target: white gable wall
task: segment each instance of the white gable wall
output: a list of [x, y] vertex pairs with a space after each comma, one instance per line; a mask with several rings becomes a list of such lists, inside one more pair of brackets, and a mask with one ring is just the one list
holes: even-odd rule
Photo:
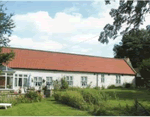
[[[54, 79], [52, 80], [60, 79], [64, 76], [73, 76], [73, 86], [78, 87], [82, 87], [81, 84], [81, 76], [86, 76], [87, 78], [87, 84], [90, 84], [91, 82], [91, 87], [93, 87], [97, 86], [97, 74], [91, 73], [85, 73], [73, 72], [69, 72], [53, 71], [37, 70], [33, 70], [17, 69], [13, 69], [16, 71], [15, 74], [24, 74], [31, 75], [31, 79], [34, 79], [34, 77], [42, 77], [43, 80], [44, 78], [46, 82], [46, 77], [51, 77]], [[116, 75], [112, 74], [108, 75], [109, 74], [105, 74], [105, 82], [103, 83], [101, 83], [101, 74], [98, 74], [98, 86], [101, 87], [102, 87], [102, 85], [107, 88], [110, 85], [114, 85], [119, 86], [124, 84], [122, 83], [129, 82], [127, 83], [132, 83], [133, 79], [134, 81], [135, 76], [128, 75], [124, 75], [122, 76], [121, 74], [121, 84], [116, 84]], [[14, 90], [18, 90], [20, 88], [14, 86]], [[14, 82], [15, 84], [15, 78], [13, 78]], [[34, 87], [37, 89], [39, 89], [39, 87]], [[31, 82], [32, 86], [34, 86], [33, 82], [32, 84]], [[47, 82], [43, 83], [46, 84], [46, 83]]]

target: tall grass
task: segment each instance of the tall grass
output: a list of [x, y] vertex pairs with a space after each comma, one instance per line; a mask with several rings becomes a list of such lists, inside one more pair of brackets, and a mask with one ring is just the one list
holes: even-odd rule
[[[98, 89], [93, 89], [87, 88], [83, 89], [79, 88], [71, 88], [69, 89], [64, 91], [60, 91], [56, 92], [54, 96], [56, 100], [62, 103], [79, 109], [86, 110], [93, 114], [94, 115], [114, 115], [140, 115], [141, 110], [135, 110], [135, 105], [132, 106], [127, 104], [122, 107], [120, 104], [120, 102], [124, 104], [125, 104], [125, 101], [119, 98], [120, 95], [125, 93], [122, 92], [122, 93], [118, 95], [119, 92], [114, 90], [110, 91], [111, 90], [107, 91]], [[112, 101], [115, 102], [113, 105], [109, 105], [112, 104]], [[146, 115], [144, 112], [142, 115]], [[137, 113], [139, 114], [136, 114]]]

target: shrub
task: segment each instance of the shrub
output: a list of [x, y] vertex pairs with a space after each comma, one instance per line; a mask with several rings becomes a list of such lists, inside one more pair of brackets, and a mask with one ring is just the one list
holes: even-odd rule
[[34, 91], [30, 91], [25, 94], [25, 98], [27, 98], [31, 101], [29, 102], [36, 102], [41, 101], [43, 96], [41, 94]]
[[53, 81], [54, 92], [55, 91], [59, 90], [61, 86], [61, 82], [58, 80], [57, 80]]
[[101, 89], [104, 90], [106, 88], [102, 85]]
[[100, 97], [99, 97], [98, 93], [94, 92], [91, 92], [91, 90], [82, 90], [81, 93], [85, 101], [91, 104], [99, 104]]
[[92, 82], [91, 82], [85, 87], [87, 88], [91, 88]]
[[97, 87], [92, 88], [98, 90], [101, 88], [99, 87], [95, 86]]
[[82, 90], [82, 88], [78, 87], [68, 87], [68, 89], [66, 90], [78, 91]]
[[125, 84], [125, 88], [131, 88], [132, 86], [132, 84], [130, 83], [125, 83], [124, 86]]
[[111, 85], [106, 88], [110, 89], [114, 89], [115, 87], [115, 85]]
[[56, 92], [54, 95], [55, 100], [58, 100], [62, 103], [76, 108], [84, 110], [86, 108], [86, 104], [81, 94], [79, 93], [81, 92], [73, 91], [64, 91], [63, 93], [61, 92]]
[[68, 82], [64, 79], [66, 78], [62, 78], [61, 81], [61, 89], [68, 89]]

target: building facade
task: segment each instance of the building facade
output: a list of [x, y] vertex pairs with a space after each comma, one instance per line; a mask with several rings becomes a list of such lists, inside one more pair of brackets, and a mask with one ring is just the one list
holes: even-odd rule
[[65, 77], [69, 85], [69, 86], [78, 87], [86, 87], [91, 84], [91, 87], [96, 87], [96, 86], [100, 87], [104, 86], [106, 88], [110, 85], [122, 86], [125, 83], [131, 83], [135, 84], [135, 72], [129, 64], [123, 59], [106, 58], [100, 57], [91, 56], [79, 55], [62, 53], [54, 52], [42, 51], [25, 49], [15, 48], [3, 48], [3, 52], [8, 52], [12, 49], [15, 53], [15, 59], [8, 63], [10, 64], [4, 66], [2, 70], [3, 71], [0, 78], [0, 85], [1, 85], [0, 89], [3, 90], [13, 90], [18, 91], [21, 87], [21, 89], [24, 93], [24, 89], [28, 87], [35, 87], [36, 90], [40, 89], [42, 86], [46, 86], [46, 85], [52, 88], [53, 88], [53, 83], [51, 83], [55, 80], [59, 80], [64, 77]]

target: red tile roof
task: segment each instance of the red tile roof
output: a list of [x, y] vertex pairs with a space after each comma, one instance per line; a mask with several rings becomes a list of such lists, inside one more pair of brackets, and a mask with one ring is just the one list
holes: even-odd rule
[[12, 49], [15, 53], [15, 57], [13, 60], [8, 63], [8, 67], [15, 68], [34, 69], [51, 70], [70, 71], [86, 72], [99, 73], [126, 74], [135, 75], [135, 73], [129, 66], [125, 61], [124, 59], [107, 58], [92, 56], [80, 55], [64, 53], [54, 52], [46, 51], [34, 50], [15, 48], [3, 48], [3, 50], [2, 51], [6, 53], [8, 52]]

